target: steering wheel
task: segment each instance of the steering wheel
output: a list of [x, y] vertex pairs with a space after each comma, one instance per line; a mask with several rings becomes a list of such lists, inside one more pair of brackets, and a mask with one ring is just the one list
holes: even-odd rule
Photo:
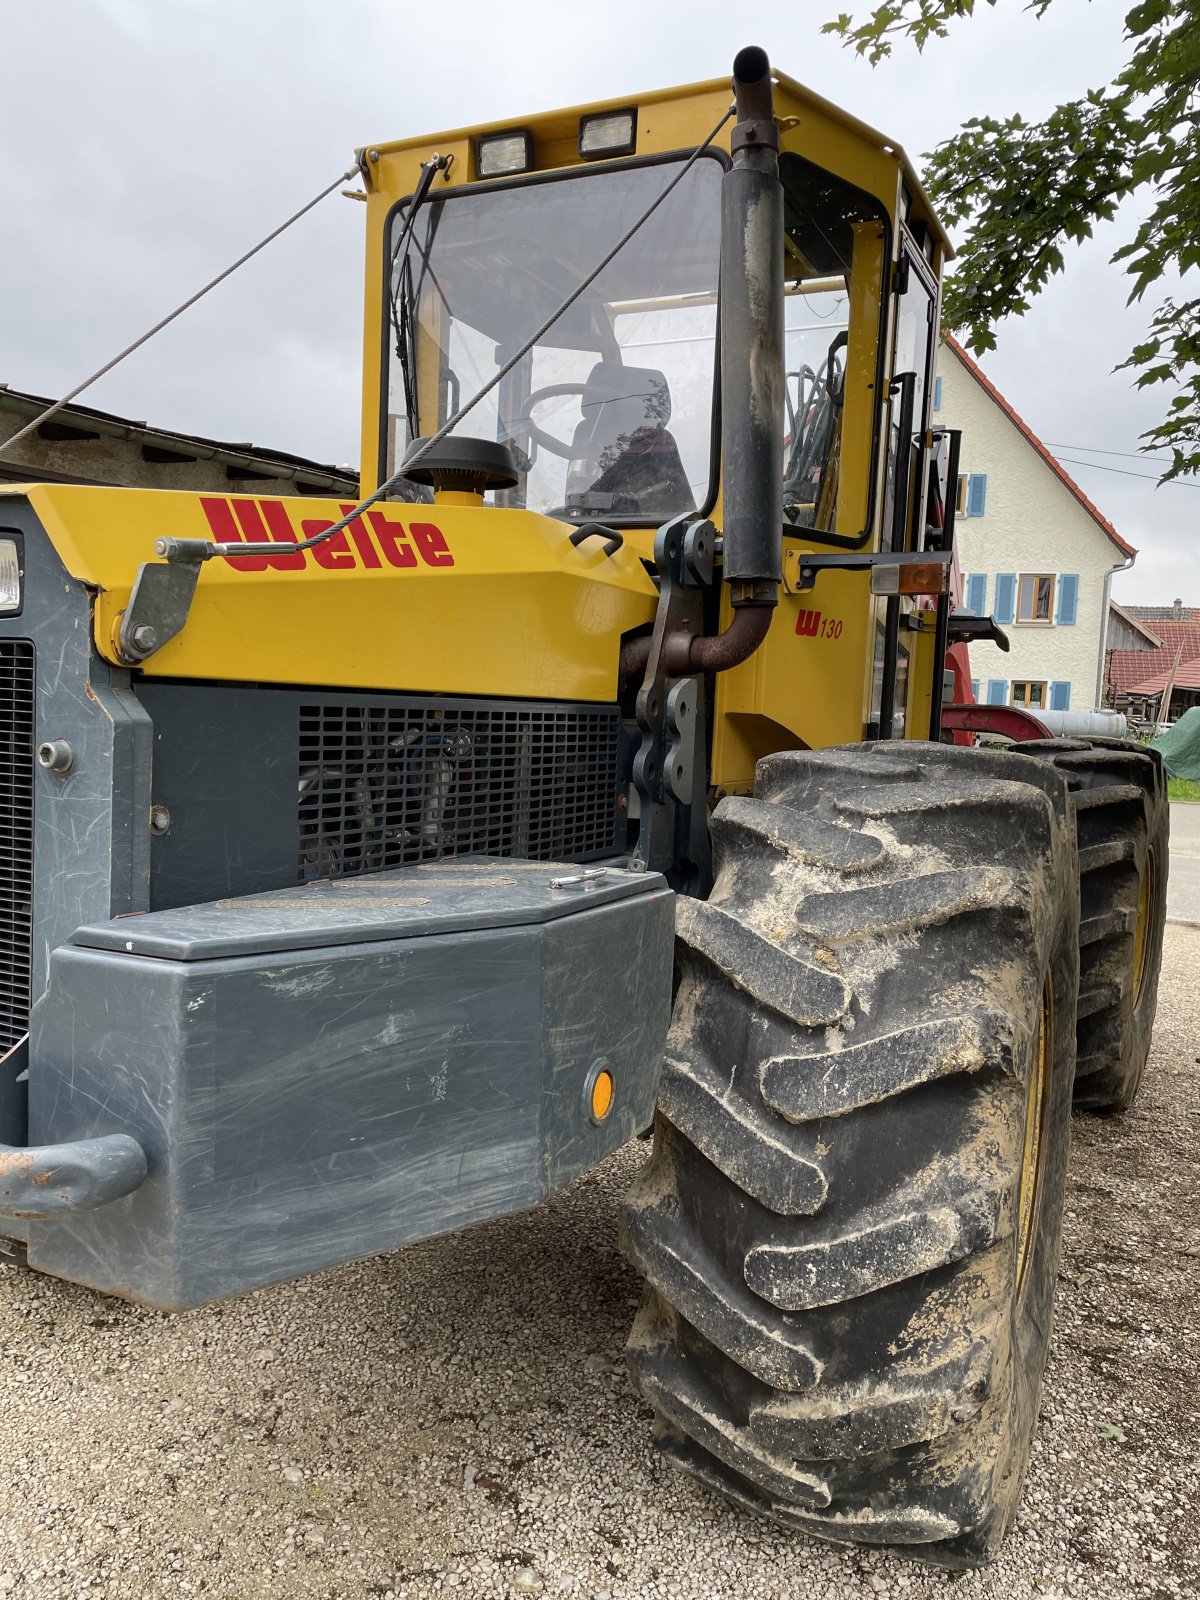
[[530, 393], [525, 404], [525, 416], [521, 419], [529, 436], [538, 446], [561, 458], [571, 459], [574, 454], [573, 445], [549, 434], [535, 424], [532, 418], [533, 408], [549, 399], [570, 395], [584, 395], [587, 386], [582, 383], [559, 383], [545, 386]]

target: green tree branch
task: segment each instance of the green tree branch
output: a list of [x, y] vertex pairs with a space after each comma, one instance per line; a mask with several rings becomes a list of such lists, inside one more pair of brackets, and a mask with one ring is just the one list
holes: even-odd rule
[[[947, 225], [964, 231], [957, 263], [945, 286], [944, 319], [977, 353], [995, 348], [995, 325], [1006, 315], [1022, 315], [1052, 275], [1064, 271], [1063, 245], [1091, 238], [1096, 222], [1112, 219], [1121, 200], [1134, 193], [1145, 198], [1146, 210], [1133, 236], [1112, 257], [1131, 278], [1130, 301], [1139, 300], [1166, 274], [1200, 272], [1200, 0], [1141, 0], [1125, 16], [1128, 64], [1112, 83], [1058, 106], [1043, 122], [975, 117], [926, 157], [926, 184]], [[1166, 385], [1170, 393], [1163, 422], [1141, 435], [1147, 449], [1170, 448], [1173, 460], [1162, 481], [1200, 470], [1200, 297], [1177, 302], [1169, 297], [1153, 312], [1148, 336], [1120, 366], [1134, 370], [1137, 386]], [[975, 0], [885, 0], [863, 21], [845, 12], [824, 26], [874, 64], [890, 55], [896, 43], [909, 39], [919, 50], [975, 11]], [[1026, 7], [1040, 17], [1054, 0], [1035, 0]]]

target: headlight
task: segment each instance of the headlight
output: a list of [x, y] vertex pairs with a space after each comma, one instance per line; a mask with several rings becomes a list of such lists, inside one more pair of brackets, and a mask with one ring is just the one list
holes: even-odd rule
[[478, 177], [484, 179], [525, 172], [531, 168], [533, 155], [531, 135], [525, 130], [516, 130], [510, 133], [485, 137], [478, 140], [476, 150]]
[[634, 110], [584, 116], [580, 122], [579, 153], [584, 158], [610, 157], [634, 153], [636, 143]]
[[0, 615], [18, 614], [21, 610], [23, 597], [22, 543], [16, 536], [0, 537]]

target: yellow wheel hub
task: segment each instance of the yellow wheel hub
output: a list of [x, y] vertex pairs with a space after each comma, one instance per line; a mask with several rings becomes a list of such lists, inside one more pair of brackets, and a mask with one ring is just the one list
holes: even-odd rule
[[1048, 974], [1044, 983], [1039, 1014], [1038, 1029], [1028, 1081], [1023, 1154], [1018, 1203], [1016, 1291], [1021, 1291], [1031, 1254], [1038, 1207], [1044, 1140], [1044, 1127], [1049, 1085], [1052, 1071], [1053, 1025], [1053, 1006], [1050, 979]]

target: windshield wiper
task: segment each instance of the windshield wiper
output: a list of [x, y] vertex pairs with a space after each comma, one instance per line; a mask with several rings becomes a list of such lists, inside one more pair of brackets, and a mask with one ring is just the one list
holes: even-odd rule
[[[417, 214], [427, 197], [437, 172], [448, 173], [453, 160], [453, 155], [432, 157], [422, 165], [420, 178], [410, 200], [403, 224], [389, 263], [390, 305], [396, 340], [396, 355], [400, 366], [404, 393], [407, 429], [410, 441], [413, 437], [416, 399], [416, 378], [412, 332], [412, 316], [428, 264], [439, 215], [434, 215], [424, 251], [421, 276], [414, 290], [408, 249], [413, 239]], [[403, 260], [398, 274], [396, 265], [403, 252]]]

